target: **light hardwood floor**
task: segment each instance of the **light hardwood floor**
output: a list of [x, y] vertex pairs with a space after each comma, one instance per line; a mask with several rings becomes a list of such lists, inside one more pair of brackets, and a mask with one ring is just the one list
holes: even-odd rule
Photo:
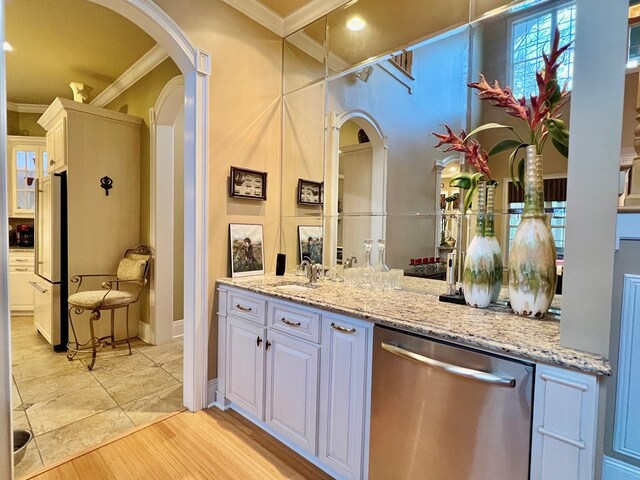
[[245, 480], [250, 479], [331, 479], [326, 474], [235, 412], [212, 409], [196, 413], [182, 412], [96, 449], [31, 478], [35, 480], [196, 480], [229, 479]]

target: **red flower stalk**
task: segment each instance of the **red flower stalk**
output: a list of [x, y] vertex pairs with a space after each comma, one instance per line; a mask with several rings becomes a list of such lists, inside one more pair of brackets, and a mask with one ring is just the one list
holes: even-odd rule
[[[568, 93], [565, 88], [560, 90], [557, 81], [557, 71], [560, 65], [560, 59], [569, 47], [570, 43], [560, 47], [560, 31], [556, 28], [549, 55], [542, 53], [544, 68], [536, 74], [536, 81], [538, 88], [538, 94], [530, 96], [530, 104], [528, 106], [524, 96], [517, 100], [508, 86], [501, 87], [495, 80], [493, 86], [488, 83], [481, 73], [479, 82], [468, 83], [469, 87], [478, 90], [478, 97], [483, 100], [488, 100], [492, 105], [504, 108], [509, 115], [519, 118], [526, 122], [530, 133], [529, 144], [535, 144], [540, 154], [549, 133], [554, 140], [554, 144], [565, 156], [568, 145], [568, 132], [558, 113], [558, 109], [565, 103]], [[503, 125], [494, 124], [489, 127], [481, 127], [471, 132], [471, 136], [484, 128], [510, 128]], [[489, 154], [497, 153], [504, 150], [494, 148]]]
[[466, 162], [472, 165], [476, 171], [485, 174], [490, 180], [491, 174], [488, 164], [488, 153], [482, 149], [478, 141], [473, 139], [468, 142], [466, 132], [462, 129], [458, 137], [449, 126], [445, 124], [444, 126], [448, 134], [431, 133], [441, 141], [434, 148], [438, 148], [444, 145], [449, 145], [443, 152], [456, 151], [464, 153]]

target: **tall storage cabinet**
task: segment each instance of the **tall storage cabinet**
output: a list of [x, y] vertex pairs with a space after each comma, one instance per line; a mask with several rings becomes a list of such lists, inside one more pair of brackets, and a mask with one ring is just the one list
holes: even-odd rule
[[[67, 171], [67, 254], [68, 279], [77, 274], [98, 273], [114, 273], [125, 250], [140, 243], [140, 134], [141, 118], [57, 97], [37, 122], [47, 131], [48, 170], [50, 174]], [[131, 335], [136, 335], [137, 320], [139, 316], [139, 304], [134, 304], [130, 310]], [[88, 338], [88, 322], [77, 322], [76, 327], [82, 342]], [[97, 336], [103, 336], [110, 329], [109, 322], [97, 322]], [[116, 336], [121, 339], [125, 334], [123, 320], [116, 318]], [[108, 176], [112, 181], [112, 188], [107, 192], [101, 186], [101, 179]], [[70, 291], [75, 291], [75, 285], [69, 285]], [[62, 315], [66, 317], [66, 308]]]

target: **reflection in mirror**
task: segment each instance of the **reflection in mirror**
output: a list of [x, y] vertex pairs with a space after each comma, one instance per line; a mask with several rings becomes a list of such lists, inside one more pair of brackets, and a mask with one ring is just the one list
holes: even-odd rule
[[288, 93], [319, 80], [325, 78], [325, 42], [326, 18], [322, 17], [306, 27], [286, 37], [284, 41], [283, 64], [283, 81], [284, 93]]
[[[542, 68], [541, 50], [548, 51], [551, 38], [556, 27], [561, 31], [561, 45], [574, 41], [576, 2], [530, 0], [522, 5], [512, 8], [473, 24], [473, 71], [482, 73], [490, 84], [496, 79], [502, 86], [510, 86], [515, 96], [528, 98], [537, 93], [535, 73]], [[506, 283], [510, 247], [523, 210], [524, 203], [523, 192], [513, 186], [509, 160], [510, 150], [491, 156], [489, 163], [493, 179], [499, 183], [496, 189], [496, 208], [506, 214], [496, 216], [495, 232], [503, 251], [505, 270], [503, 281]], [[558, 271], [562, 274], [566, 196], [567, 159], [556, 151], [551, 142], [547, 142], [542, 152], [544, 161], [545, 210], [552, 215], [551, 224], [558, 254]], [[529, 140], [530, 134], [525, 122], [506, 113], [505, 109], [496, 107], [480, 100], [474, 94], [471, 106], [472, 128], [491, 122], [513, 127], [520, 137]], [[476, 138], [487, 152], [499, 142], [509, 137], [504, 130], [494, 129], [481, 132]], [[573, 45], [564, 55], [558, 74], [559, 82], [571, 90], [573, 55]], [[569, 125], [571, 101], [570, 97], [560, 111], [562, 119]], [[516, 165], [522, 156], [522, 152], [516, 159]], [[475, 72], [473, 82], [478, 79]]]
[[327, 38], [330, 55], [329, 74], [336, 73], [385, 53], [390, 53], [415, 43], [419, 39], [423, 39], [466, 24], [468, 20], [469, 8], [469, 0], [460, 0], [452, 2], [429, 2], [428, 8], [421, 0], [396, 0], [393, 5], [377, 0], [358, 0], [332, 12], [327, 16], [328, 34]]
[[[400, 78], [391, 61], [385, 59], [371, 66], [365, 82], [360, 70], [328, 80], [328, 113], [331, 118], [328, 145], [326, 179], [328, 192], [329, 183], [336, 175], [341, 151], [343, 157], [362, 154], [347, 150], [342, 129], [345, 119], [351, 120], [365, 131], [370, 141], [374, 158], [372, 172], [362, 176], [380, 179], [372, 183], [370, 208], [366, 209], [367, 202], [358, 204], [358, 210], [348, 212], [345, 201], [344, 216], [350, 213], [373, 214], [371, 223], [379, 225], [387, 242], [386, 263], [391, 268], [405, 268], [411, 258], [436, 257], [440, 238], [440, 221], [437, 217], [440, 205], [440, 181], [436, 177], [435, 163], [448, 155], [433, 148], [434, 142], [429, 133], [439, 129], [441, 124], [446, 123], [459, 130], [466, 125], [467, 97], [466, 88], [469, 34], [467, 29], [461, 29], [436, 40], [427, 41], [412, 48], [412, 73], [416, 83], [407, 88], [408, 77]], [[349, 232], [346, 219], [342, 228], [343, 238], [354, 238], [349, 247], [362, 254], [363, 232]], [[393, 214], [406, 214], [410, 212], [431, 212], [429, 220], [411, 222], [398, 218]], [[327, 210], [334, 207], [327, 197], [325, 213], [331, 215], [338, 212]], [[344, 255], [352, 253], [345, 244]]]
[[[562, 29], [563, 43], [572, 39], [575, 22], [575, 4], [570, 2], [531, 0], [519, 3], [502, 0], [471, 0], [471, 23], [465, 28], [460, 27], [458, 7], [463, 4], [466, 17], [468, 2], [450, 2], [439, 8], [450, 10], [447, 17], [406, 1], [385, 10], [390, 23], [385, 27], [372, 0], [360, 0], [347, 8], [332, 12], [328, 18], [328, 80], [300, 90], [298, 100], [285, 96], [285, 137], [283, 145], [283, 176], [289, 176], [283, 187], [283, 216], [298, 217], [296, 221], [308, 223], [304, 216], [312, 213], [295, 205], [295, 181], [298, 177], [325, 181], [324, 228], [325, 232], [324, 264], [331, 265], [338, 260], [338, 247], [342, 246], [344, 256], [363, 250], [364, 235], [376, 240], [372, 225], [379, 225], [387, 244], [386, 262], [389, 267], [409, 269], [410, 259], [444, 256], [440, 250], [444, 223], [446, 238], [457, 228], [455, 221], [443, 222], [440, 200], [442, 193], [450, 194], [443, 164], [451, 154], [436, 150], [431, 132], [440, 131], [445, 122], [455, 131], [466, 130], [488, 122], [497, 122], [519, 128], [518, 121], [500, 109], [478, 101], [465, 84], [483, 73], [488, 81], [499, 80], [500, 84], [519, 88], [517, 94], [526, 94], [527, 83], [534, 81], [541, 48], [556, 25]], [[345, 200], [345, 168], [350, 156], [362, 154], [356, 132], [362, 128], [361, 121], [378, 133], [385, 156], [383, 196], [377, 198], [364, 187], [364, 206], [349, 206]], [[492, 177], [500, 183], [496, 196], [496, 233], [507, 258], [509, 241], [518, 223], [522, 200], [510, 183], [508, 151], [491, 157]], [[552, 226], [559, 252], [563, 250], [567, 163], [548, 143], [543, 154], [547, 210], [554, 214]], [[637, 70], [627, 76], [627, 98], [632, 105], [628, 110], [625, 102], [625, 132], [622, 147], [633, 148]], [[504, 138], [503, 131], [485, 131], [477, 137], [487, 151]], [[346, 31], [346, 21], [360, 15], [366, 27], [358, 31]], [[296, 224], [286, 225], [283, 219], [283, 235], [292, 238], [285, 244], [296, 246]], [[401, 51], [405, 54], [396, 63], [381, 54]], [[323, 149], [325, 124], [327, 128], [325, 161], [316, 157]], [[565, 121], [570, 121], [570, 99], [561, 112]], [[415, 24], [397, 20], [400, 14], [416, 20]], [[563, 75], [570, 73], [571, 58], [569, 54]], [[374, 156], [373, 136], [365, 129]], [[324, 164], [322, 172], [305, 172]], [[311, 112], [314, 108], [319, 116], [313, 120]], [[374, 178], [368, 170], [361, 177]], [[326, 93], [326, 123], [323, 100]], [[442, 20], [442, 25], [429, 23]]]
[[[299, 225], [322, 225], [322, 206], [298, 204], [298, 190], [299, 179], [320, 183], [323, 181], [324, 149], [324, 84], [318, 83], [285, 95], [283, 102], [283, 132], [281, 208], [282, 218], [311, 217]], [[291, 269], [300, 261], [297, 246], [298, 225], [290, 225], [283, 233], [286, 237], [283, 242], [283, 251], [287, 256], [287, 269]]]

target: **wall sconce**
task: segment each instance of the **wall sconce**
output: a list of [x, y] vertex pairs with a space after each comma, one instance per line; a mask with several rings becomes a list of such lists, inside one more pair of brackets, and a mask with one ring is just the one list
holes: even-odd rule
[[366, 83], [372, 74], [374, 70], [373, 66], [368, 66], [363, 69], [356, 72], [355, 73], [355, 77], [360, 80]]

